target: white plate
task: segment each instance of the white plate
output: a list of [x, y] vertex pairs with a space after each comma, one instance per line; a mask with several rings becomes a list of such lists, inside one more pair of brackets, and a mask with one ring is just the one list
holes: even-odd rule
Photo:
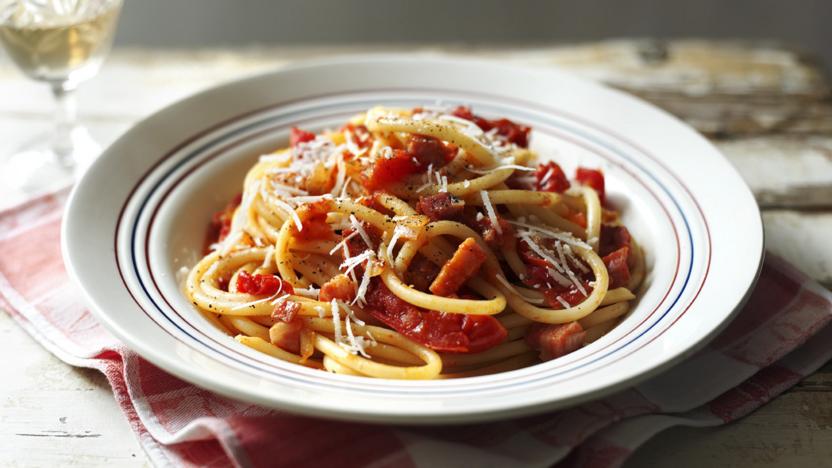
[[[630, 96], [547, 69], [520, 68], [480, 61], [372, 57], [307, 64], [221, 86], [173, 105], [138, 124], [117, 141], [90, 168], [70, 197], [63, 227], [63, 250], [69, 271], [83, 289], [97, 317], [120, 339], [153, 363], [190, 382], [234, 398], [312, 415], [355, 420], [412, 423], [462, 422], [516, 416], [577, 403], [631, 385], [671, 365], [700, 347], [728, 321], [752, 287], [762, 261], [763, 243], [760, 213], [750, 191], [722, 155], [701, 136], [669, 115]], [[339, 125], [349, 116], [377, 104], [413, 106], [438, 102], [463, 103], [488, 116], [505, 116], [533, 126], [533, 145], [544, 157], [555, 157], [570, 174], [577, 164], [604, 168], [611, 200], [624, 211], [624, 221], [646, 250], [649, 274], [637, 305], [621, 325], [595, 343], [557, 360], [506, 373], [448, 381], [389, 381], [328, 374], [279, 361], [242, 346], [207, 323], [179, 292], [176, 270], [196, 262], [209, 216], [240, 190], [244, 173], [262, 152], [285, 144], [291, 125], [315, 130]]]

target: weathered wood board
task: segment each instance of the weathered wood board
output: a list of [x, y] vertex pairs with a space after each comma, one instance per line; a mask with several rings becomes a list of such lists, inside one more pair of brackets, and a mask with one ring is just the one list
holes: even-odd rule
[[[832, 283], [832, 114], [829, 83], [813, 61], [775, 45], [693, 41], [614, 41], [581, 45], [514, 49], [425, 46], [406, 52], [425, 55], [455, 53], [539, 66], [558, 66], [572, 72], [632, 92], [672, 112], [713, 139], [750, 186], [762, 208], [768, 247], [829, 287]], [[0, 314], [0, 353], [17, 359], [0, 361], [0, 371], [5, 376], [0, 391], [0, 466], [144, 466], [147, 462], [102, 377], [93, 371], [76, 370], [58, 361], [27, 336], [4, 314]], [[109, 143], [139, 119], [179, 98], [218, 83], [273, 69], [299, 59], [368, 52], [405, 53], [403, 48], [323, 46], [197, 51], [117, 50], [98, 77], [79, 90], [81, 115], [99, 141]], [[825, 466], [832, 457], [832, 366], [828, 365], [794, 389], [742, 421], [720, 429], [672, 429], [650, 441], [627, 466]], [[0, 155], [25, 139], [47, 130], [52, 103], [45, 88], [25, 80], [0, 57]], [[0, 208], [19, 201], [23, 196], [0, 186]]]

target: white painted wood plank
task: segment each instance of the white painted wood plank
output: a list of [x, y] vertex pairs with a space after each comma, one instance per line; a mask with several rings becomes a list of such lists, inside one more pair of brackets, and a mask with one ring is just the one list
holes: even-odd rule
[[[832, 130], [832, 107], [828, 103], [829, 89], [821, 69], [789, 49], [757, 44], [693, 41], [606, 41], [574, 46], [523, 48], [483, 48], [436, 46], [357, 46], [279, 47], [230, 50], [184, 51], [152, 51], [117, 49], [96, 79], [82, 87], [79, 93], [82, 100], [93, 95], [105, 97], [87, 103], [88, 111], [98, 115], [143, 116], [175, 98], [181, 97], [213, 84], [265, 71], [301, 59], [314, 59], [338, 55], [372, 53], [438, 55], [451, 53], [469, 57], [492, 58], [507, 62], [543, 66], [553, 66], [639, 94], [687, 120], [701, 130], [713, 134], [783, 132], [812, 133]], [[45, 88], [33, 99], [28, 98], [32, 84], [23, 82], [18, 72], [6, 62], [0, 62], [0, 90], [5, 99], [0, 103], [0, 112], [47, 112], [50, 106]], [[148, 87], [156, 91], [143, 99], [134, 93]]]
[[771, 136], [747, 138], [716, 142], [719, 148], [738, 170], [745, 181], [753, 191], [759, 204], [765, 208], [788, 207], [799, 207], [832, 208], [832, 137], [797, 137]]
[[832, 212], [822, 212], [818, 213], [808, 212], [804, 213], [782, 210], [764, 211], [763, 216], [766, 247], [771, 251], [787, 259], [809, 276], [821, 282], [828, 288], [832, 288]]
[[148, 466], [146, 458], [115, 401], [105, 377], [96, 371], [72, 368], [51, 355], [19, 328], [5, 312], [0, 312], [0, 357], [0, 375], [4, 375], [0, 389], [0, 466], [114, 466], [135, 467]]

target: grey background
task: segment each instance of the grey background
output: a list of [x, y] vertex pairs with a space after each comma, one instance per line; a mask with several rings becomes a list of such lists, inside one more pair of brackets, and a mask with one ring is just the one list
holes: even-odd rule
[[772, 39], [820, 56], [827, 65], [832, 64], [832, 0], [586, 0], [582, 1], [498, 0], [467, 1], [463, 0], [342, 0], [126, 0], [117, 37], [117, 45], [164, 47], [186, 47], [251, 46], [256, 45], [446, 43], [478, 45], [508, 45], [554, 43], [625, 37], [648, 37], [663, 38], [686, 37]]

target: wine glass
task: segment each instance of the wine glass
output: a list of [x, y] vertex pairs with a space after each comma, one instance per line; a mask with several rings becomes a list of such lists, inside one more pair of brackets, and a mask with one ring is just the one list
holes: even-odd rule
[[0, 179], [5, 185], [27, 193], [33, 193], [56, 187], [72, 180], [100, 153], [100, 148], [84, 127], [78, 124], [74, 92], [79, 84], [95, 75], [110, 48], [121, 6], [122, 0], [0, 0], [0, 42], [13, 62], [30, 78], [48, 84], [56, 102], [54, 130], [22, 145], [10, 155], [0, 156]]

